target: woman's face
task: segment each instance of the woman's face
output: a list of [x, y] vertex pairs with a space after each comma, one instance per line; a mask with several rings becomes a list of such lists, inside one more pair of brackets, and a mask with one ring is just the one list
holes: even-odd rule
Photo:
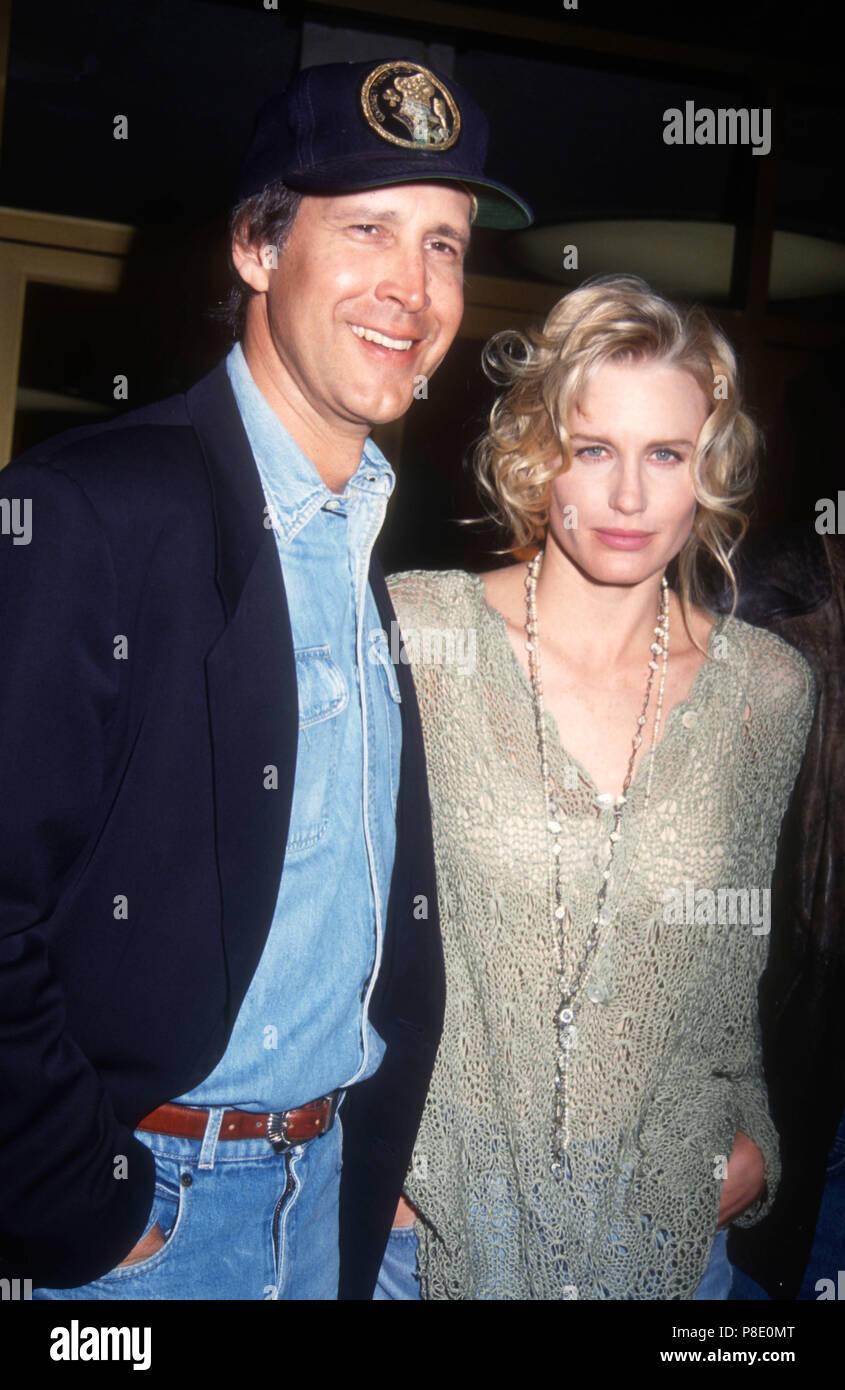
[[696, 507], [690, 467], [695, 445], [709, 410], [709, 402], [689, 371], [657, 361], [605, 363], [595, 375], [582, 400], [567, 420], [572, 452], [572, 465], [552, 482], [550, 532], [560, 547], [585, 573], [598, 582], [631, 585], [663, 572], [672, 558], [680, 551], [691, 529]]

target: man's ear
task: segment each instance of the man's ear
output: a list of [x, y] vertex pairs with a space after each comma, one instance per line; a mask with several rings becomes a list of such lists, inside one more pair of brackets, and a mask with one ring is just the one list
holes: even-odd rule
[[251, 289], [259, 293], [268, 291], [270, 282], [270, 270], [277, 266], [276, 248], [256, 243], [249, 244], [240, 239], [236, 233], [232, 242], [232, 262], [238, 274]]

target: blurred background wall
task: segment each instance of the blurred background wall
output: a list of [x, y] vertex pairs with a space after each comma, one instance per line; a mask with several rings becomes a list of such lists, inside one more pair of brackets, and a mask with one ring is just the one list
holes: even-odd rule
[[[0, 425], [2, 461], [57, 431], [184, 389], [224, 355], [229, 341], [209, 314], [228, 289], [225, 228], [240, 162], [258, 105], [302, 66], [341, 59], [410, 57], [453, 75], [479, 100], [491, 123], [490, 171], [523, 194], [536, 210], [537, 226], [522, 233], [476, 232], [468, 261], [465, 321], [449, 357], [405, 419], [377, 436], [400, 476], [380, 545], [385, 566], [488, 566], [498, 538], [489, 527], [461, 528], [456, 519], [479, 514], [466, 458], [494, 395], [479, 366], [482, 341], [499, 328], [539, 321], [565, 289], [596, 273], [638, 272], [664, 293], [708, 304], [742, 355], [748, 400], [767, 438], [756, 524], [813, 519], [816, 500], [845, 488], [840, 400], [845, 324], [845, 220], [838, 192], [842, 127], [839, 71], [829, 8], [803, 5], [793, 13], [758, 4], [682, 7], [674, 3], [520, 0], [520, 5], [369, 0], [297, 3], [264, 0], [0, 0], [0, 316]], [[664, 144], [664, 111], [693, 107], [771, 110], [772, 151], [756, 156], [748, 145]]]

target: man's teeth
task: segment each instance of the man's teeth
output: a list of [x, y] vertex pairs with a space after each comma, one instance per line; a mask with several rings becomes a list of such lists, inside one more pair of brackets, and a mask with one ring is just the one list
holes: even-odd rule
[[350, 325], [354, 333], [359, 337], [394, 350], [407, 350], [412, 346], [413, 340], [409, 339], [396, 340], [374, 330], [356, 325]]

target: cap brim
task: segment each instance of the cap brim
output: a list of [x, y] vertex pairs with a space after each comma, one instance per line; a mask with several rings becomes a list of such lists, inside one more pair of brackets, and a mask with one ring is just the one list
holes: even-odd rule
[[475, 194], [478, 206], [473, 226], [503, 230], [518, 230], [530, 226], [534, 221], [532, 209], [510, 189], [494, 181], [452, 172], [424, 171], [415, 166], [412, 172], [400, 173], [396, 170], [377, 179], [371, 176], [351, 177], [339, 177], [336, 170], [323, 174], [310, 170], [299, 176], [295, 170], [287, 175], [285, 182], [291, 188], [304, 193], [348, 193], [397, 184], [427, 182], [454, 183], [463, 185]]

